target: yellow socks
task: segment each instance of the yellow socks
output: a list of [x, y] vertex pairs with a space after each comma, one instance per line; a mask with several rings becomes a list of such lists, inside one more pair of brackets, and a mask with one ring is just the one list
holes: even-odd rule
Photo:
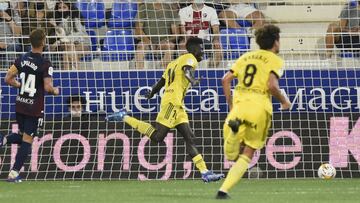
[[248, 157], [244, 155], [240, 155], [238, 159], [228, 172], [227, 176], [220, 189], [220, 191], [227, 193], [228, 191], [238, 183], [243, 176], [247, 169], [248, 169], [250, 161], [251, 161]]
[[125, 122], [133, 128], [142, 134], [150, 138], [153, 133], [154, 133], [155, 129], [152, 125], [143, 121], [141, 121], [129, 116], [125, 116], [124, 118], [124, 122]]
[[200, 154], [196, 155], [196, 156], [192, 158], [192, 160], [194, 163], [197, 169], [202, 173], [206, 173], [208, 171], [205, 161], [204, 162], [203, 158], [201, 154]]

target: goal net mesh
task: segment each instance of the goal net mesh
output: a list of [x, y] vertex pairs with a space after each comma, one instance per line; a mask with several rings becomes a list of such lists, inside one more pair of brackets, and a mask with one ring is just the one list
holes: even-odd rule
[[[222, 127], [228, 111], [220, 80], [237, 58], [247, 51], [258, 49], [253, 32], [264, 24], [275, 24], [281, 28], [281, 46], [280, 55], [285, 61], [285, 75], [280, 80], [280, 86], [289, 97], [293, 105], [290, 111], [280, 111], [278, 102], [274, 101], [274, 111], [272, 125], [265, 147], [255, 154], [246, 177], [251, 178], [312, 178], [317, 176], [317, 169], [323, 163], [329, 162], [335, 166], [339, 178], [359, 177], [360, 151], [359, 95], [359, 35], [360, 17], [358, 1], [336, 0], [309, 0], [205, 1], [206, 7], [199, 3], [192, 5], [192, 1], [180, 1], [169, 4], [164, 1], [86, 0], [70, 1], [63, 4], [56, 1], [0, 1], [0, 67], [1, 71], [0, 94], [1, 103], [0, 118], [0, 133], [5, 134], [18, 131], [15, 116], [15, 101], [18, 90], [5, 85], [4, 78], [7, 70], [20, 55], [31, 50], [28, 38], [30, 32], [37, 28], [44, 29], [48, 35], [44, 54], [52, 63], [55, 70], [54, 85], [61, 87], [61, 96], [45, 96], [44, 127], [34, 139], [31, 155], [21, 173], [23, 178], [31, 180], [50, 180], [163, 179], [196, 179], [200, 176], [187, 153], [182, 136], [173, 129], [161, 144], [153, 143], [122, 122], [108, 123], [104, 121], [105, 116], [124, 108], [134, 117], [154, 124], [162, 93], [148, 101], [141, 96], [161, 77], [166, 64], [185, 52], [184, 41], [191, 36], [197, 36], [204, 39], [205, 60], [200, 63], [196, 75], [203, 78], [199, 86], [190, 88], [185, 99], [185, 107], [189, 115], [191, 127], [197, 137], [196, 143], [209, 168], [215, 172], [226, 173], [232, 164], [223, 155]], [[18, 145], [0, 147], [0, 179], [5, 179], [15, 160]], [[81, 101], [82, 114], [76, 113], [76, 108], [70, 98]]]

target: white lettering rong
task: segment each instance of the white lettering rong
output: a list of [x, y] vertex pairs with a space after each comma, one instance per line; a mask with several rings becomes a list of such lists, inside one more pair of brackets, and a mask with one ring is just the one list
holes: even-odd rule
[[32, 151], [30, 164], [31, 166], [31, 171], [33, 172], [37, 172], [38, 170], [38, 164], [39, 152], [40, 146], [44, 143], [53, 139], [53, 135], [52, 134], [48, 134], [41, 137], [42, 138], [34, 137], [32, 145]]
[[104, 111], [105, 108], [103, 107], [105, 106], [104, 103], [104, 98], [105, 92], [101, 91], [97, 92], [99, 95], [99, 99], [97, 100], [90, 100], [90, 94], [92, 94], [92, 92], [90, 91], [84, 91], [86, 92], [82, 92], [85, 94], [86, 100], [87, 101], [85, 111], [89, 112], [93, 112], [90, 109], [90, 104], [98, 104], [99, 106], [99, 111]]
[[[123, 148], [122, 158], [123, 162], [123, 170], [129, 171], [130, 167], [130, 141], [128, 137], [125, 134], [121, 133], [113, 133], [105, 137], [105, 135], [103, 134], [99, 134], [98, 141], [98, 147], [97, 152], [98, 159], [97, 170], [99, 171], [103, 171], [104, 169], [105, 160], [107, 143], [110, 140], [121, 140], [123, 144], [122, 146]], [[116, 155], [119, 156], [121, 155]]]
[[350, 93], [350, 88], [340, 87], [338, 88], [337, 88], [333, 91], [332, 92], [330, 97], [331, 103], [331, 104], [334, 108], [342, 110], [349, 109], [351, 108], [351, 100], [345, 100], [343, 101], [347, 104], [343, 107], [342, 105], [338, 105], [335, 100], [336, 93], [339, 92], [340, 92], [340, 96], [342, 97], [345, 95], [341, 94], [341, 92], [342, 90], [347, 92], [347, 97]]
[[212, 89], [208, 89], [201, 93], [202, 96], [206, 96], [208, 95], [209, 97], [205, 99], [202, 99], [201, 102], [200, 107], [202, 111], [211, 111], [213, 109], [214, 111], [218, 111], [220, 110], [219, 105], [219, 97], [216, 91]]
[[141, 101], [143, 100], [147, 100], [142, 94], [141, 96], [141, 92], [146, 89], [147, 90], [151, 90], [151, 88], [146, 86], [144, 87], [142, 87], [137, 90], [134, 95], [134, 102], [135, 106], [139, 111], [144, 112], [150, 112], [154, 110], [155, 110], [156, 107], [146, 108], [145, 108], [141, 105]]
[[[319, 88], [315, 88], [310, 91], [310, 94], [314, 94], [315, 97], [309, 100], [309, 108], [312, 110], [317, 110], [321, 108], [323, 110], [329, 109], [327, 108], [326, 107], [326, 94], [324, 90], [325, 89]], [[316, 104], [316, 101], [319, 100], [320, 99], [321, 103], [318, 107]], [[319, 96], [315, 95], [315, 92], [319, 92], [320, 94]]]

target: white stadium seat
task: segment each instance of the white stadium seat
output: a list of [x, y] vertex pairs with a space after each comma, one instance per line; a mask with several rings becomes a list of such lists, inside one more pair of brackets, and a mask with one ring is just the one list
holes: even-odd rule
[[281, 23], [282, 22], [328, 22], [337, 21], [341, 11], [344, 6], [342, 5], [308, 5], [310, 6], [304, 5], [285, 5], [283, 6], [268, 6], [262, 11], [267, 18], [272, 21]]

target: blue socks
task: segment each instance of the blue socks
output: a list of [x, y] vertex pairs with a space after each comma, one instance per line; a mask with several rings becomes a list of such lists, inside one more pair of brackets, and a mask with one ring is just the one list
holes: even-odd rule
[[11, 134], [6, 137], [7, 143], [8, 144], [18, 144], [18, 145], [22, 144], [22, 136], [20, 134], [16, 133], [13, 133]]
[[29, 154], [30, 153], [32, 144], [26, 142], [22, 142], [18, 151], [16, 155], [15, 164], [14, 162], [13, 170], [20, 171]]

